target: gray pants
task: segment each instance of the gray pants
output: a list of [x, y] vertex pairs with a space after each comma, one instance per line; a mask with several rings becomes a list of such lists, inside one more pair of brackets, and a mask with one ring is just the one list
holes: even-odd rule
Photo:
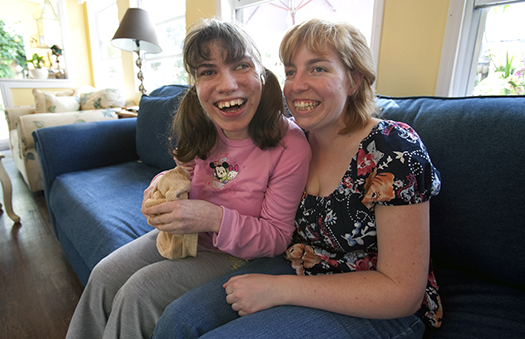
[[157, 321], [167, 306], [186, 292], [215, 279], [243, 265], [245, 261], [224, 253], [199, 251], [195, 258], [189, 257], [172, 261], [164, 258], [159, 254], [156, 245], [157, 229], [120, 248], [98, 263], [92, 272], [72, 318], [66, 338], [74, 339], [87, 338], [150, 338]]

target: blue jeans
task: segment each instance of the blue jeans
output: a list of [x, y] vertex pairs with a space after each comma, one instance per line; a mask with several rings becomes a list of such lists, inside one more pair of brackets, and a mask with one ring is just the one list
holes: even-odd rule
[[231, 276], [252, 273], [261, 273], [277, 275], [296, 273], [282, 257], [278, 256], [274, 258], [262, 258], [245, 265], [237, 270], [200, 287], [190, 291], [170, 304], [166, 309], [157, 323], [153, 337], [154, 339], [175, 338], [317, 338], [422, 338], [425, 328], [423, 322], [415, 315], [403, 318], [387, 320], [381, 319], [363, 319], [306, 307], [286, 306], [280, 306], [272, 308], [240, 318], [226, 301], [226, 294], [222, 286]]

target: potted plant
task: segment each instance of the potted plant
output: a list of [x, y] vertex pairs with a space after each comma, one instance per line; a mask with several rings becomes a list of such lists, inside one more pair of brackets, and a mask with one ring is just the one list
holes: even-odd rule
[[40, 56], [36, 53], [34, 53], [31, 60], [27, 60], [28, 63], [32, 63], [33, 67], [34, 68], [29, 70], [29, 71], [33, 79], [47, 79], [49, 73], [47, 68], [43, 68], [44, 64], [44, 57]]

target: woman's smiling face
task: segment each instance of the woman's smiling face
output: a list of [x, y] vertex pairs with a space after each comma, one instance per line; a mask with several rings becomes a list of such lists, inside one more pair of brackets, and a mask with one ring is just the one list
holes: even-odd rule
[[228, 139], [245, 139], [249, 137], [248, 126], [256, 112], [261, 98], [262, 86], [261, 73], [256, 66], [251, 56], [247, 55], [240, 60], [232, 63], [225, 63], [225, 51], [217, 41], [211, 41], [202, 47], [210, 49], [210, 60], [201, 60], [196, 69], [196, 90], [199, 101], [204, 110], [209, 116], [223, 131]]
[[343, 64], [337, 55], [331, 48], [327, 48], [325, 53], [319, 54], [311, 51], [303, 44], [296, 49], [290, 61], [285, 67], [286, 78], [284, 88], [284, 92], [287, 103], [298, 125], [309, 132], [329, 128], [338, 131], [344, 126], [343, 113], [346, 109], [347, 101], [349, 97], [355, 90], [348, 77]]

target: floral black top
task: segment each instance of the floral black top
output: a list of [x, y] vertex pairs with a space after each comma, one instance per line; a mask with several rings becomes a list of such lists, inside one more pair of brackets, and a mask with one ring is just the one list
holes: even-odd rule
[[[432, 163], [425, 147], [417, 133], [408, 124], [387, 120], [383, 120], [376, 125], [368, 136], [361, 142], [358, 153], [353, 158], [341, 182], [335, 191], [327, 197], [321, 197], [304, 194], [296, 216], [296, 230], [292, 246], [284, 254], [299, 275], [328, 274], [376, 269], [377, 259], [377, 241], [374, 208], [376, 204], [393, 206], [424, 202], [439, 193], [441, 185], [440, 175]], [[426, 294], [419, 312], [427, 326], [440, 327], [442, 312], [437, 286], [431, 266]]]

